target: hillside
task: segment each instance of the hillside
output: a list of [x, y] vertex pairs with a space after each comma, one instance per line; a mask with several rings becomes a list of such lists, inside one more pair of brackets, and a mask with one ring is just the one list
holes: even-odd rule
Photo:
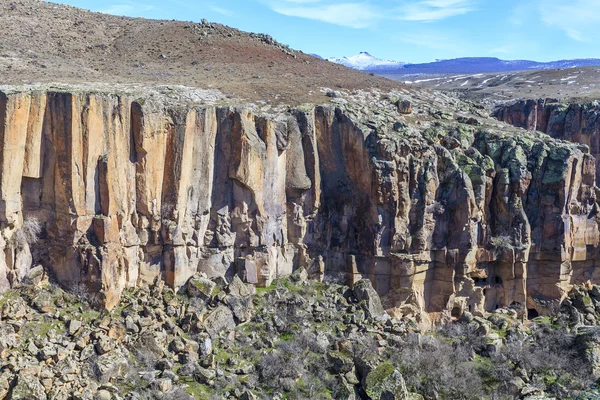
[[[457, 74], [441, 76], [437, 75], [403, 76], [402, 81], [415, 87], [446, 91], [454, 91], [471, 100], [481, 101], [494, 105], [498, 103], [520, 98], [536, 99], [541, 98], [557, 98], [569, 103], [591, 101], [600, 98], [600, 67], [586, 67], [582, 68], [557, 69], [500, 73]], [[400, 76], [389, 76], [391, 78], [400, 79]]]
[[231, 97], [237, 97], [250, 101], [266, 101], [289, 104], [324, 101], [325, 97], [319, 88], [326, 87], [349, 90], [370, 88], [391, 89], [401, 84], [349, 69], [288, 48], [267, 35], [251, 34], [218, 24], [151, 20], [113, 16], [35, 0], [0, 0], [0, 68], [3, 84], [45, 83], [50, 82], [77, 83], [85, 82], [169, 84], [185, 85], [203, 88], [218, 88]]

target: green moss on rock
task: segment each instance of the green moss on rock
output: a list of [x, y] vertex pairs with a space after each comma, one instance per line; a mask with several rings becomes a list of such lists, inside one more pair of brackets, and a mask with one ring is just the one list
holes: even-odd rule
[[408, 393], [405, 382], [401, 374], [390, 362], [387, 361], [380, 364], [367, 375], [365, 382], [365, 391], [371, 399], [379, 399], [383, 398], [388, 399], [405, 399], [408, 397]]

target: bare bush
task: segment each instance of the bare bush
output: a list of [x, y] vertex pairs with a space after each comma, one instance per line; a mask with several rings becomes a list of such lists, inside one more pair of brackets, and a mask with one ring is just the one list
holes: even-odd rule
[[88, 286], [82, 282], [78, 282], [80, 283], [75, 283], [66, 290], [74, 296], [83, 303], [93, 303], [95, 299], [94, 295], [90, 292]]
[[438, 200], [427, 208], [427, 212], [438, 216], [444, 214], [446, 210], [445, 206], [441, 203]]
[[442, 327], [439, 332], [440, 334], [449, 339], [451, 343], [456, 347], [463, 347], [471, 353], [480, 353], [486, 348], [486, 338], [478, 333], [478, 327], [471, 324], [453, 323]]
[[433, 336], [424, 336], [420, 344], [405, 344], [400, 350], [391, 354], [390, 360], [393, 364], [398, 366], [403, 375], [410, 390], [422, 394], [427, 398], [456, 399], [478, 399], [483, 398], [483, 383], [480, 376], [473, 367], [473, 352], [471, 346], [462, 344], [464, 339], [458, 340], [452, 345], [446, 340], [441, 340]]
[[280, 346], [272, 352], [265, 355], [260, 362], [259, 367], [264, 382], [275, 388], [279, 388], [279, 381], [287, 378], [296, 379], [301, 376], [304, 371], [304, 365], [303, 361], [305, 352], [295, 340], [288, 342], [282, 342]]
[[490, 239], [490, 242], [492, 246], [503, 249], [513, 249], [514, 247], [513, 242], [510, 236], [495, 236]]
[[345, 284], [346, 280], [346, 274], [342, 272], [329, 272], [324, 275], [324, 282], [328, 285], [341, 285]]
[[568, 374], [575, 379], [570, 382], [572, 386], [566, 388], [572, 390], [580, 390], [592, 383], [592, 378], [585, 362], [580, 356], [576, 345], [575, 336], [566, 329], [553, 329], [549, 326], [537, 326], [534, 333], [535, 341], [530, 343], [514, 342], [508, 344], [504, 353], [512, 363], [525, 369], [533, 375], [544, 375], [551, 372], [562, 375]]
[[37, 217], [31, 216], [24, 220], [23, 224], [15, 233], [16, 237], [16, 241], [18, 246], [23, 247], [26, 245], [30, 245], [38, 242], [38, 241], [43, 229], [43, 225]]

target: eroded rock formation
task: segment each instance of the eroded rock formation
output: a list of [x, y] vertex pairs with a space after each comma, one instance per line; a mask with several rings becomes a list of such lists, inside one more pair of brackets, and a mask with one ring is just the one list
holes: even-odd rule
[[[599, 237], [595, 159], [583, 147], [532, 134], [515, 133], [511, 127], [472, 126], [476, 121], [466, 106], [446, 98], [411, 98], [413, 114], [400, 114], [397, 99], [377, 93], [359, 93], [328, 105], [265, 113], [250, 107], [214, 105], [180, 96], [177, 101], [158, 94], [145, 96], [74, 90], [35, 90], [28, 88], [6, 90], [0, 97], [0, 126], [2, 170], [0, 216], [2, 230], [0, 280], [4, 289], [17, 282], [33, 262], [40, 262], [65, 286], [83, 285], [99, 296], [109, 308], [115, 305], [123, 288], [148, 284], [158, 277], [179, 288], [198, 270], [211, 276], [239, 274], [248, 282], [264, 285], [299, 268], [350, 281], [369, 278], [378, 292], [387, 295], [386, 307], [400, 314], [482, 312], [515, 303], [537, 310], [542, 299], [562, 297], [573, 283], [594, 280]], [[34, 219], [43, 225], [42, 240], [36, 244], [23, 239]]]
[[[592, 102], [580, 104], [576, 103], [568, 104], [562, 103], [554, 99], [534, 99], [516, 101], [496, 108], [493, 114], [496, 118], [511, 125], [529, 130], [544, 132], [554, 138], [565, 140], [588, 146], [591, 154], [598, 160], [600, 153], [600, 103]], [[600, 176], [600, 164], [597, 160], [596, 165], [597, 177]]]

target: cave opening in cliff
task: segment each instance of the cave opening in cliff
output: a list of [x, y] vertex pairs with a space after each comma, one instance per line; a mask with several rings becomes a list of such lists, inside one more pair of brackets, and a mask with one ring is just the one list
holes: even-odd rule
[[454, 318], [458, 318], [462, 315], [462, 311], [461, 307], [457, 306], [455, 306], [451, 311], [451, 316]]
[[488, 285], [488, 280], [485, 278], [473, 278], [474, 284], [479, 287], [484, 287]]
[[530, 320], [535, 318], [539, 316], [539, 312], [536, 309], [532, 308], [530, 309], [528, 309], [528, 314], [527, 312], [528, 318]]

